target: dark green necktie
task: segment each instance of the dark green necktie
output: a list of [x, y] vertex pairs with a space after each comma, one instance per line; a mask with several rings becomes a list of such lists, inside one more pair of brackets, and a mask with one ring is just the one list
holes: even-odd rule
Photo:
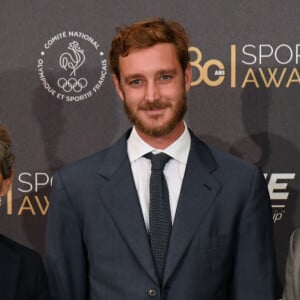
[[160, 283], [162, 283], [163, 276], [167, 254], [170, 235], [171, 234], [172, 226], [170, 209], [169, 198], [169, 194], [166, 180], [163, 171], [165, 165], [171, 157], [164, 153], [155, 154], [149, 153], [144, 156], [151, 160], [152, 168], [151, 166], [150, 189], [150, 213], [149, 217], [150, 221], [150, 240], [152, 253]]

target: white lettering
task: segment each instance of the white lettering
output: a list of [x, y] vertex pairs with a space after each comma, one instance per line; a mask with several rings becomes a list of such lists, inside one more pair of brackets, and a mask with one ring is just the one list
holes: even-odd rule
[[[268, 183], [268, 187], [269, 193], [271, 200], [287, 200], [289, 195], [289, 192], [282, 192], [287, 190], [288, 184], [287, 182], [280, 182], [278, 181], [287, 180], [291, 180], [295, 179], [295, 173], [272, 173], [270, 176], [269, 182]], [[264, 174], [264, 175], [267, 180], [268, 175], [269, 174]]]

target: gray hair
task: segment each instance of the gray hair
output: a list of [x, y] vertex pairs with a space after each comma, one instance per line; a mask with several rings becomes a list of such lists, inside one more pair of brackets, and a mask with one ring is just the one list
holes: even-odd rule
[[12, 145], [10, 136], [8, 131], [0, 122], [0, 165], [2, 174], [4, 179], [8, 178], [10, 176], [13, 164], [15, 160], [15, 156], [12, 152], [11, 149]]

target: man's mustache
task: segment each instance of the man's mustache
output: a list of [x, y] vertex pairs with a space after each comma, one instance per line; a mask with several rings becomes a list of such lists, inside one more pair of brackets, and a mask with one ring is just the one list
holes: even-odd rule
[[148, 102], [144, 103], [139, 106], [139, 110], [149, 110], [164, 109], [172, 106], [171, 105], [171, 104], [167, 102], [155, 101], [153, 102]]

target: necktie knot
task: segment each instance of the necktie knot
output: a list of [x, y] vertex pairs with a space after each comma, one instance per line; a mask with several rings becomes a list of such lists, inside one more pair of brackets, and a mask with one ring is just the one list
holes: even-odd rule
[[166, 164], [171, 158], [170, 156], [162, 152], [158, 154], [154, 154], [150, 152], [148, 153], [147, 154], [143, 156], [151, 160], [152, 167], [150, 168], [153, 170], [163, 170]]

